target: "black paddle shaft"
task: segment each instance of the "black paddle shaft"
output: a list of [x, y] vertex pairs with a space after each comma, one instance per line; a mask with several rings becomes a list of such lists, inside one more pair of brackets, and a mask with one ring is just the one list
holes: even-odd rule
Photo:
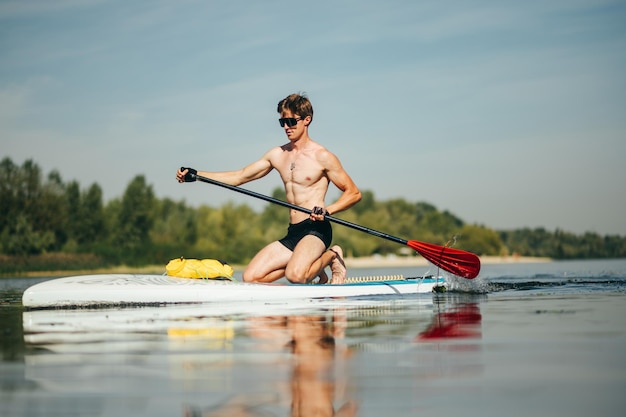
[[[413, 240], [409, 241], [337, 218], [327, 215], [325, 218], [338, 224], [401, 244], [406, 245], [410, 247], [436, 266], [445, 270], [453, 274], [464, 278], [471, 279], [477, 276], [480, 270], [480, 261], [477, 255], [465, 251], [417, 241]], [[186, 176], [211, 184], [215, 185], [285, 207], [310, 214], [314, 211], [290, 203], [260, 194], [255, 192], [198, 175], [194, 171], [186, 173]]]
[[[271, 197], [249, 190], [228, 184], [192, 173], [191, 176], [202, 182], [208, 183], [263, 200], [272, 203], [288, 208], [306, 213], [311, 214], [312, 210]], [[325, 219], [335, 223], [379, 237], [401, 244], [406, 245], [408, 241], [382, 232], [349, 222], [326, 214]]]

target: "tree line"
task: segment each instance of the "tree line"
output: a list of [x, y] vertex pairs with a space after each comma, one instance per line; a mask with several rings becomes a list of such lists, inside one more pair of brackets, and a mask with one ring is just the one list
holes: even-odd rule
[[[220, 207], [202, 206], [194, 208], [181, 201], [156, 198], [153, 188], [143, 175], [138, 175], [130, 181], [122, 196], [105, 203], [101, 187], [96, 183], [84, 188], [76, 181], [64, 182], [58, 171], [54, 170], [44, 177], [39, 166], [31, 159], [18, 166], [8, 156], [0, 162], [0, 269], [4, 273], [36, 270], [85, 269], [118, 265], [139, 266], [164, 263], [176, 257], [221, 259], [232, 264], [245, 264], [264, 245], [283, 236], [288, 222], [288, 209], [270, 204], [258, 213], [245, 204], [226, 203]], [[480, 225], [468, 224], [448, 211], [441, 211], [427, 202], [410, 202], [400, 198], [377, 202], [372, 191], [364, 191], [362, 201], [339, 216], [345, 220], [396, 236], [440, 244], [450, 243], [455, 247], [483, 255], [502, 256], [512, 254], [524, 256], [543, 256], [558, 259], [626, 257], [626, 237], [600, 235], [593, 233], [577, 235], [559, 230], [550, 232], [542, 228], [499, 231]], [[341, 245], [348, 256], [365, 256], [394, 253], [408, 255], [407, 248], [392, 242], [341, 226], [334, 226], [334, 242]], [[285, 200], [284, 190], [277, 188], [272, 197]]]

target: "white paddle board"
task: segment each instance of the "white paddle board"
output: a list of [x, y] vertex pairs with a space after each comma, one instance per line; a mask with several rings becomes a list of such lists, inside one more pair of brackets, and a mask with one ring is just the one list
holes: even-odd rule
[[401, 277], [392, 277], [388, 279], [340, 284], [309, 285], [244, 283], [224, 280], [179, 278], [163, 275], [101, 274], [68, 277], [55, 279], [37, 284], [27, 289], [23, 295], [23, 305], [29, 308], [74, 307], [145, 305], [247, 301], [276, 301], [347, 297], [366, 297], [388, 295], [407, 295], [432, 292], [434, 287], [444, 285], [444, 279], [430, 277], [405, 279]]

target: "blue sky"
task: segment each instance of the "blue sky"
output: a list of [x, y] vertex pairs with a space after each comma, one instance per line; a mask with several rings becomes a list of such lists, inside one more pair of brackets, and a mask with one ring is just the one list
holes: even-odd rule
[[[19, 164], [31, 157], [47, 173], [57, 168], [65, 181], [78, 180], [84, 189], [95, 182], [102, 186], [106, 199], [120, 197], [133, 176], [144, 174], [159, 198], [168, 197], [194, 204], [220, 205], [229, 200], [262, 208], [262, 202], [205, 184], [177, 184], [173, 175], [180, 164], [214, 171], [237, 169], [259, 158], [268, 148], [287, 142], [276, 115], [276, 102], [292, 92], [307, 92], [316, 112], [309, 135], [338, 155], [360, 189], [373, 191], [377, 199], [404, 198], [410, 201], [426, 201], [467, 221], [499, 229], [535, 227], [626, 236], [626, 2], [606, 0], [452, 1], [343, 1], [287, 2], [283, 1], [105, 0], [0, 0], [0, 154]], [[281, 183], [277, 173], [245, 186], [268, 195]], [[331, 190], [328, 202], [339, 194]]]

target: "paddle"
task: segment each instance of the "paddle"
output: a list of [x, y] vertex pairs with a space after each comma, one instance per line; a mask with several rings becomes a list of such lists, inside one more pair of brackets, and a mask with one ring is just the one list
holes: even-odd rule
[[[412, 240], [406, 240], [328, 215], [325, 218], [335, 223], [401, 244], [406, 245], [413, 249], [423, 257], [436, 266], [454, 275], [469, 279], [475, 278], [478, 274], [480, 270], [480, 261], [477, 255], [469, 252], [444, 246]], [[200, 181], [218, 186], [288, 208], [311, 214], [312, 210], [299, 206], [242, 188], [224, 183], [189, 172], [187, 175]], [[187, 168], [180, 168], [183, 171]]]

